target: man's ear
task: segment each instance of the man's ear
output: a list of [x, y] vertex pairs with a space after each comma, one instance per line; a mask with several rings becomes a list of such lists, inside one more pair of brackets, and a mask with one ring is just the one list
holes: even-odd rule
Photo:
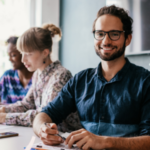
[[129, 34], [126, 40], [125, 45], [127, 46], [131, 43], [132, 37], [132, 36], [133, 35]]
[[48, 56], [50, 52], [49, 49], [44, 49], [43, 53], [46, 58]]

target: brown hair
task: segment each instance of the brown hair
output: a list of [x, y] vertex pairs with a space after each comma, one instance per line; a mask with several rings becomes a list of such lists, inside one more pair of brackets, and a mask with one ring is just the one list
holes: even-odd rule
[[97, 18], [95, 20], [93, 24], [93, 32], [95, 29], [95, 24], [98, 18], [103, 15], [108, 14], [115, 16], [119, 18], [120, 18], [120, 19], [123, 24], [123, 29], [125, 32], [125, 38], [127, 38], [129, 34], [132, 34], [133, 30], [132, 32], [132, 27], [133, 19], [127, 14], [129, 13], [122, 8], [114, 6], [116, 5], [110, 5], [112, 6], [107, 6], [103, 7], [99, 10], [97, 14]]
[[6, 44], [10, 43], [14, 45], [16, 45], [18, 38], [17, 36], [12, 36], [8, 38], [6, 42]]
[[20, 36], [17, 42], [17, 49], [21, 52], [31, 52], [36, 50], [43, 51], [45, 49], [49, 49], [51, 53], [52, 49], [52, 45], [53, 43], [52, 41], [52, 37], [54, 37], [54, 35], [58, 34], [61, 40], [61, 38], [62, 34], [60, 28], [57, 27], [53, 24], [44, 24], [41, 28], [39, 27], [34, 27], [29, 29]]

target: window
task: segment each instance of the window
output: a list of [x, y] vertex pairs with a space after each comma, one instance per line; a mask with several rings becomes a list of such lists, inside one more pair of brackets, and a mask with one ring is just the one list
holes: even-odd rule
[[26, 30], [30, 27], [30, 9], [30, 0], [0, 0], [0, 76], [7, 70], [11, 68], [11, 65], [8, 59], [6, 46], [5, 41], [11, 36], [19, 36]]

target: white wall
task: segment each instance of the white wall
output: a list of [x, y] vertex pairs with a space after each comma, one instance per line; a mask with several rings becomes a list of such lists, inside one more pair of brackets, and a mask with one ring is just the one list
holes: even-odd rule
[[93, 68], [97, 67], [98, 63], [100, 62], [100, 58], [96, 55], [94, 47], [94, 39], [93, 35], [92, 30], [93, 23], [96, 18], [97, 13], [100, 8], [106, 5], [106, 1], [104, 0], [62, 0], [60, 4], [61, 8], [60, 15], [60, 25], [62, 29], [63, 36], [61, 41], [60, 44], [60, 58], [63, 66], [71, 71], [73, 75], [84, 69], [89, 68]]
[[[35, 27], [35, 26], [39, 27], [44, 23], [52, 23], [56, 25], [57, 26], [59, 26], [59, 0], [31, 0], [30, 3], [30, 25], [31, 27]], [[59, 44], [57, 42], [53, 42], [53, 51], [51, 57], [53, 61], [56, 60], [58, 60], [59, 52], [58, 54]]]

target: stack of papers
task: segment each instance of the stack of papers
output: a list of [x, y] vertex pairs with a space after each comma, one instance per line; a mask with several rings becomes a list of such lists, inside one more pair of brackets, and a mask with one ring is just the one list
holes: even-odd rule
[[[32, 150], [80, 150], [76, 145], [72, 145], [74, 146], [70, 149], [68, 147], [68, 146], [63, 143], [59, 145], [53, 146], [46, 145], [41, 142], [34, 144], [33, 145], [34, 141], [33, 138], [34, 138], [33, 136], [28, 146], [28, 149]], [[66, 133], [68, 132], [64, 133], [60, 132], [58, 133], [63, 137], [67, 138], [68, 137], [70, 133]]]
[[[70, 149], [68, 147], [68, 146], [63, 143], [59, 145], [54, 146], [50, 146], [46, 145], [41, 142], [39, 143], [37, 143], [32, 146], [32, 148], [38, 149], [41, 150], [39, 149], [43, 150], [81, 150], [79, 148], [74, 145], [75, 146]], [[42, 147], [40, 148], [39, 148], [40, 145]], [[38, 146], [38, 147], [37, 147], [37, 146]]]

